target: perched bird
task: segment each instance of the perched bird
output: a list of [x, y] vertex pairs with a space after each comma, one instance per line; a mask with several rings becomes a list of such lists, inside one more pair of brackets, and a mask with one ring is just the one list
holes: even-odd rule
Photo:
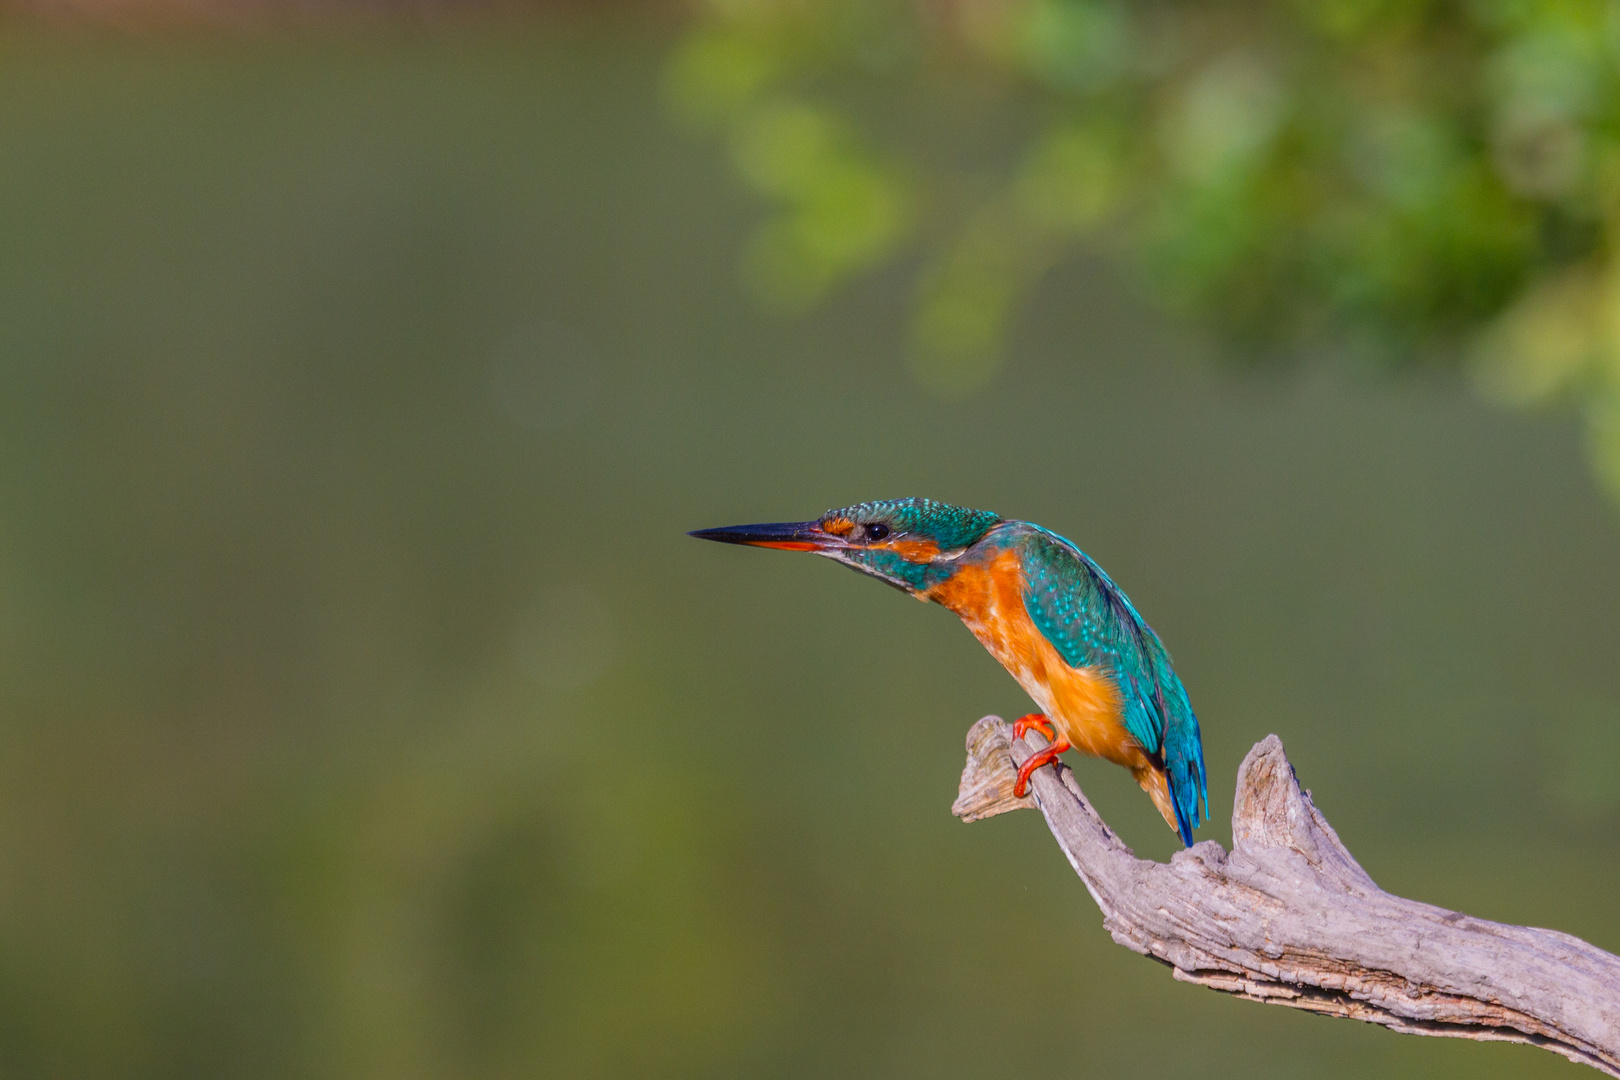
[[708, 540], [820, 554], [877, 578], [921, 600], [939, 603], [954, 612], [1042, 709], [1014, 725], [1018, 736], [1033, 727], [1046, 734], [1051, 746], [1030, 758], [1018, 772], [1016, 795], [1025, 795], [1030, 774], [1071, 748], [1127, 767], [1186, 846], [1207, 812], [1207, 784], [1198, 722], [1165, 648], [1126, 597], [1097, 564], [1069, 540], [1032, 523], [919, 498], [864, 503], [828, 512], [816, 521], [749, 525], [694, 531], [689, 535]]

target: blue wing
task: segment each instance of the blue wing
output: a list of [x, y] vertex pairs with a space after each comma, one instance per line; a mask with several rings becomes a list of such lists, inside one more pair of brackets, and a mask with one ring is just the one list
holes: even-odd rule
[[1192, 830], [1207, 816], [1207, 781], [1197, 719], [1163, 644], [1107, 574], [1071, 541], [1033, 524], [1021, 550], [1025, 578], [1025, 608], [1040, 631], [1070, 666], [1099, 668], [1112, 674], [1120, 693], [1124, 723], [1134, 738], [1165, 766], [1181, 838], [1190, 847]]

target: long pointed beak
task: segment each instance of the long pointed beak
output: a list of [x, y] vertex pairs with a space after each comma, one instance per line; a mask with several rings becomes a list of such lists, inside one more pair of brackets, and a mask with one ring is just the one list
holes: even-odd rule
[[693, 531], [687, 535], [706, 540], [796, 551], [821, 552], [848, 546], [842, 538], [823, 531], [817, 522], [755, 524]]

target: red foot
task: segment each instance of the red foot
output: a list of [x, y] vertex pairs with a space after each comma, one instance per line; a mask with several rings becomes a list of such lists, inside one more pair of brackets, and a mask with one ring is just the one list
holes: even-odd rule
[[1059, 738], [1044, 749], [1032, 755], [1019, 770], [1014, 789], [1015, 797], [1022, 798], [1027, 794], [1030, 777], [1034, 770], [1056, 761], [1063, 752], [1071, 748], [1066, 740]]
[[1015, 723], [1013, 729], [1013, 741], [1021, 738], [1031, 729], [1039, 730], [1049, 742], [1055, 741], [1056, 737], [1054, 725], [1043, 713], [1032, 713], [1019, 718]]

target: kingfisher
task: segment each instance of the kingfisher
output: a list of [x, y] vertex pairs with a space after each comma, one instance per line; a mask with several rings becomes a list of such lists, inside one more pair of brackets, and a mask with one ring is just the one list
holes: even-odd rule
[[1198, 722], [1166, 649], [1120, 588], [1073, 542], [1036, 524], [922, 498], [864, 502], [828, 512], [814, 521], [744, 525], [690, 532], [700, 539], [819, 554], [953, 612], [1042, 709], [1015, 722], [1015, 739], [1036, 728], [1050, 741], [1019, 768], [1014, 794], [1024, 797], [1031, 773], [1071, 749], [1126, 767], [1185, 845], [1192, 846], [1192, 832], [1208, 816], [1207, 781]]

